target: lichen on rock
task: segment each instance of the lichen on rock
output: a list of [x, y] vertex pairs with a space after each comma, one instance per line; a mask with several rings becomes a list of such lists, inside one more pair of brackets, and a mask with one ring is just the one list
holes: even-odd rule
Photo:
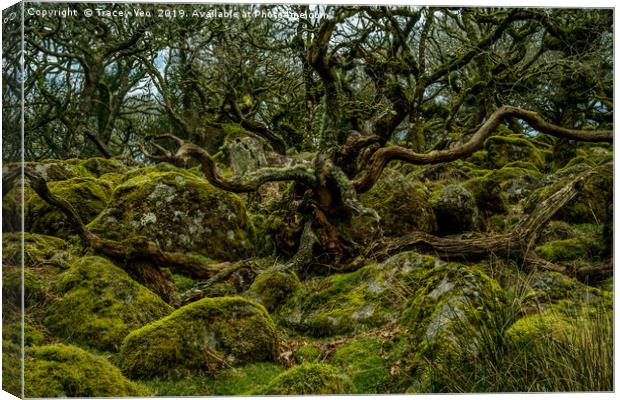
[[236, 195], [216, 189], [205, 180], [183, 170], [176, 170], [168, 172], [150, 172], [134, 177], [117, 186], [107, 207], [88, 227], [95, 233], [114, 240], [122, 240], [132, 236], [143, 236], [155, 241], [163, 250], [192, 252], [216, 259], [227, 260], [236, 259], [247, 255], [250, 245], [247, 235], [248, 223], [244, 205]]
[[344, 334], [382, 325], [398, 318], [403, 306], [403, 299], [407, 297], [416, 284], [418, 275], [432, 268], [440, 260], [413, 252], [399, 253], [380, 264], [371, 263], [354, 272], [315, 278], [304, 281], [302, 286], [277, 310], [276, 319], [283, 325], [296, 331], [316, 337]]
[[223, 367], [275, 359], [277, 348], [276, 330], [271, 318], [262, 306], [242, 297], [204, 298], [181, 308], [166, 317], [132, 332], [125, 338], [121, 350], [121, 361], [123, 370], [129, 377], [145, 377], [164, 376], [178, 372], [199, 371], [214, 372]]

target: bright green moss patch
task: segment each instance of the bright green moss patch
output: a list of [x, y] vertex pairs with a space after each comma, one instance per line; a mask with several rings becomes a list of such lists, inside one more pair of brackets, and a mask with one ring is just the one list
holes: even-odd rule
[[61, 337], [99, 349], [117, 351], [124, 337], [131, 331], [171, 313], [173, 309], [157, 296], [129, 277], [127, 273], [104, 258], [98, 257], [85, 257], [77, 260], [68, 271], [61, 275], [54, 291], [63, 296], [48, 306], [44, 323], [51, 332]]
[[14, 342], [3, 338], [2, 343], [2, 390], [21, 398], [21, 376], [22, 362], [20, 342]]
[[93, 355], [77, 347], [62, 345], [51, 345], [31, 348], [26, 352], [25, 367], [25, 397], [111, 397], [144, 396], [149, 395], [148, 391], [122, 376], [121, 372], [103, 357]]
[[403, 298], [408, 298], [416, 284], [416, 278], [425, 271], [432, 268], [437, 261], [434, 257], [420, 255], [414, 252], [399, 253], [380, 264], [370, 264], [352, 273], [336, 274], [323, 278], [315, 278], [304, 282], [303, 287], [297, 290], [278, 311], [276, 315], [279, 323], [300, 332], [316, 337], [321, 337], [348, 333], [382, 325], [397, 318], [403, 306]]
[[311, 345], [306, 345], [297, 349], [294, 353], [295, 359], [298, 363], [311, 362], [318, 362], [321, 354], [321, 350], [319, 347]]
[[276, 376], [284, 371], [283, 367], [274, 363], [262, 362], [240, 366], [220, 371], [215, 374], [201, 373], [171, 377], [158, 378], [139, 382], [151, 390], [154, 396], [205, 396], [222, 395], [226, 396], [245, 395], [259, 387], [268, 383]]
[[392, 169], [388, 168], [383, 173], [381, 177], [371, 190], [361, 195], [360, 199], [364, 205], [377, 211], [381, 219], [381, 226], [386, 235], [400, 235], [403, 231], [416, 230], [427, 232], [435, 232], [435, 216], [429, 200], [429, 192], [423, 184], [405, 176]]
[[381, 357], [381, 353], [383, 342], [381, 339], [370, 337], [362, 337], [350, 341], [337, 349], [331, 358], [330, 363], [339, 367], [350, 377], [355, 388], [352, 393], [362, 394], [381, 393], [386, 393], [390, 382], [390, 375], [386, 361]]
[[350, 393], [354, 390], [350, 379], [344, 375], [336, 368], [327, 364], [311, 363], [305, 363], [287, 370], [275, 378], [267, 385], [253, 392], [252, 394], [265, 395], [313, 395], [336, 394], [346, 394]]
[[207, 370], [211, 372], [226, 366], [273, 360], [276, 356], [277, 346], [276, 329], [270, 317], [262, 306], [241, 297], [221, 297], [219, 298], [206, 298], [183, 307], [177, 310], [169, 316], [130, 333], [124, 340], [121, 352], [123, 369], [130, 377], [144, 377], [165, 376], [179, 372]]
[[[111, 187], [107, 182], [92, 178], [75, 178], [64, 181], [52, 182], [48, 184], [51, 192], [69, 202], [74, 208], [84, 223], [88, 223], [96, 217], [106, 206], [111, 194]], [[76, 229], [66, 215], [58, 208], [49, 204], [42, 199], [35, 195], [25, 205], [25, 226], [28, 231], [62, 237], [75, 233]]]
[[248, 292], [248, 296], [256, 300], [261, 304], [269, 311], [275, 310], [280, 304], [284, 300], [292, 293], [302, 285], [294, 272], [278, 271], [272, 271], [268, 270], [255, 278]]
[[506, 332], [507, 338], [522, 348], [526, 348], [539, 343], [540, 341], [552, 339], [556, 341], [566, 341], [568, 337], [574, 332], [575, 327], [567, 320], [566, 316], [562, 315], [558, 310], [551, 308], [539, 313], [533, 314], [520, 319], [511, 326]]
[[547, 260], [556, 262], [563, 261], [572, 260], [589, 256], [592, 249], [592, 244], [585, 243], [577, 238], [553, 241], [536, 248], [536, 253]]
[[71, 160], [45, 160], [38, 162], [25, 163], [25, 167], [32, 168], [39, 175], [48, 182], [60, 181], [82, 177], [92, 177], [91, 173], [81, 165], [71, 162]]
[[145, 236], [157, 242], [162, 249], [169, 251], [181, 251], [198, 253], [208, 257], [224, 260], [236, 259], [247, 254], [250, 247], [247, 232], [247, 219], [245, 209], [242, 202], [238, 196], [216, 189], [205, 180], [197, 177], [184, 170], [179, 169], [172, 172], [150, 172], [135, 176], [116, 187], [108, 207], [88, 226], [92, 231], [109, 239], [122, 240], [132, 236]]

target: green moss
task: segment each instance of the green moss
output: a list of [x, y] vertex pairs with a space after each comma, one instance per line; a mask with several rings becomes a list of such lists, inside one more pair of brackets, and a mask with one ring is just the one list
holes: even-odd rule
[[[34, 268], [49, 266], [54, 266], [63, 269], [68, 268], [74, 257], [73, 254], [74, 249], [65, 241], [56, 237], [24, 232], [23, 236], [24, 256], [25, 254], [24, 266]], [[4, 233], [2, 236], [2, 263], [17, 266], [21, 265], [21, 247], [22, 233]]]
[[222, 260], [231, 260], [247, 255], [250, 245], [247, 232], [247, 219], [245, 209], [242, 202], [238, 196], [216, 189], [205, 180], [197, 177], [184, 170], [179, 169], [172, 172], [151, 172], [140, 175], [128, 180], [116, 187], [108, 206], [88, 227], [95, 233], [110, 239], [121, 240], [134, 236], [144, 236], [156, 241], [162, 249], [169, 251], [193, 252], [209, 257]]
[[203, 370], [214, 371], [223, 366], [271, 360], [275, 358], [277, 349], [277, 341], [275, 327], [265, 308], [249, 300], [239, 297], [221, 297], [219, 298], [206, 298], [183, 307], [177, 310], [169, 316], [130, 333], [124, 340], [121, 350], [121, 358], [124, 372], [133, 377], [143, 377], [164, 376], [182, 371]]
[[[107, 182], [92, 178], [74, 178], [65, 181], [53, 182], [48, 185], [52, 193], [64, 199], [70, 203], [81, 218], [84, 223], [88, 223], [96, 217], [106, 206], [111, 194], [111, 187]], [[62, 237], [76, 233], [76, 229], [64, 213], [56, 207], [49, 204], [42, 199], [35, 195], [25, 203], [25, 226], [28, 231]]]
[[301, 286], [301, 284], [295, 273], [291, 272], [268, 270], [255, 278], [248, 292], [249, 297], [255, 299], [269, 311], [275, 310], [280, 304], [284, 300], [292, 293]]
[[527, 316], [518, 320], [505, 332], [508, 339], [518, 346], [524, 349], [538, 344], [542, 341], [551, 339], [559, 342], [566, 341], [568, 337], [573, 333], [575, 328], [567, 318], [558, 310], [554, 308], [550, 308], [542, 312]]
[[480, 150], [465, 159], [479, 167], [483, 167], [486, 166], [487, 162], [488, 152], [485, 150]]
[[[399, 325], [410, 333], [409, 353], [415, 355], [408, 362], [410, 376], [415, 377], [412, 388], [415, 392], [427, 390], [431, 373], [432, 364], [439, 360], [448, 360], [459, 356], [463, 352], [458, 339], [466, 335], [470, 326], [476, 326], [496, 312], [504, 301], [504, 295], [498, 284], [476, 267], [466, 267], [460, 264], [451, 263], [438, 266], [419, 279], [419, 288], [407, 305], [399, 320]], [[471, 351], [477, 351], [475, 339], [467, 335], [470, 341]]]
[[277, 310], [276, 317], [279, 323], [296, 331], [316, 337], [322, 337], [359, 331], [382, 325], [398, 316], [403, 307], [403, 298], [407, 298], [417, 283], [417, 277], [426, 270], [432, 268], [437, 261], [434, 257], [420, 255], [414, 252], [399, 253], [380, 264], [369, 264], [352, 273], [336, 274], [323, 278], [316, 278], [308, 280]]
[[355, 388], [352, 393], [363, 394], [377, 393], [376, 394], [386, 393], [389, 388], [390, 376], [387, 363], [381, 356], [383, 341], [377, 338], [369, 337], [361, 337], [363, 338], [354, 339], [337, 349], [331, 358], [330, 362], [343, 370], [350, 377]]
[[485, 148], [488, 153], [488, 162], [491, 167], [497, 169], [501, 168], [510, 162], [519, 161], [531, 162], [539, 170], [546, 170], [545, 154], [527, 139], [519, 135], [511, 135], [509, 136], [493, 136], [487, 139], [485, 143]]
[[472, 193], [475, 198], [478, 209], [484, 212], [495, 213], [505, 213], [507, 210], [506, 201], [500, 186], [496, 180], [485, 177], [481, 177], [468, 180], [464, 183], [464, 187]]
[[25, 397], [110, 397], [145, 396], [149, 394], [145, 389], [123, 377], [119, 370], [102, 357], [93, 355], [83, 350], [73, 346], [59, 345], [51, 345], [31, 348], [26, 352], [25, 367]]
[[[24, 269], [23, 274], [24, 304], [27, 307], [42, 303], [46, 298], [47, 294], [48, 284], [43, 277], [39, 276], [30, 269]], [[22, 295], [22, 268], [3, 265], [2, 270], [2, 293], [4, 301], [10, 302], [16, 305], [21, 305]]]
[[593, 251], [598, 250], [592, 247], [597, 243], [586, 243], [577, 238], [570, 238], [572, 239], [559, 240], [550, 242], [541, 246], [536, 247], [536, 253], [545, 259], [554, 262], [572, 260], [589, 257]]
[[44, 323], [52, 333], [72, 341], [85, 344], [97, 349], [117, 351], [124, 337], [131, 331], [171, 313], [173, 309], [150, 291], [130, 278], [127, 273], [104, 258], [98, 257], [85, 257], [77, 260], [68, 271], [61, 275], [55, 291], [63, 296], [48, 306]]
[[253, 392], [253, 394], [266, 395], [312, 395], [335, 394], [346, 394], [351, 393], [354, 389], [349, 378], [339, 373], [339, 370], [327, 364], [311, 363], [305, 363], [287, 370], [275, 378], [267, 385]]
[[2, 343], [2, 390], [21, 398], [21, 388], [22, 353], [20, 344], [14, 342], [3, 338]]
[[94, 175], [99, 177], [105, 174], [112, 173], [116, 173], [121, 174], [125, 172], [126, 168], [120, 161], [112, 159], [108, 159], [99, 157], [94, 157], [83, 161], [80, 165]]
[[226, 396], [239, 395], [246, 395], [253, 390], [268, 383], [276, 376], [285, 370], [282, 366], [272, 363], [262, 362], [241, 366], [220, 371], [214, 374], [202, 373], [184, 376], [157, 378], [140, 382], [152, 390], [154, 396], [205, 396], [222, 395]]
[[371, 190], [361, 195], [360, 200], [364, 205], [377, 211], [381, 219], [381, 227], [387, 235], [401, 235], [404, 231], [417, 230], [425, 232], [435, 232], [435, 216], [429, 200], [429, 192], [423, 184], [405, 176], [392, 169], [386, 169], [379, 180]]
[[528, 297], [527, 305], [533, 307], [539, 307], [540, 305], [555, 304], [565, 300], [569, 300], [577, 304], [594, 304], [611, 305], [612, 301], [609, 293], [582, 283], [561, 273], [549, 271], [538, 271], [530, 275], [528, 281], [528, 287], [531, 292]]
[[253, 136], [255, 135], [243, 128], [239, 124], [230, 123], [226, 124], [222, 124], [221, 126], [224, 132], [225, 136], [225, 140], [229, 140], [241, 137]]
[[298, 363], [311, 362], [318, 362], [321, 354], [321, 350], [319, 347], [312, 345], [306, 345], [297, 349], [294, 354], [295, 359]]

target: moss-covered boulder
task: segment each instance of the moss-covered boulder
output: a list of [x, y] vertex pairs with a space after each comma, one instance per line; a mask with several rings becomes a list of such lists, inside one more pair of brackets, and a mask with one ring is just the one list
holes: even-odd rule
[[528, 347], [534, 346], [539, 344], [543, 341], [550, 340], [561, 342], [565, 342], [574, 331], [576, 327], [572, 325], [571, 321], [556, 308], [552, 307], [538, 313], [532, 314], [517, 320], [506, 332], [506, 338], [526, 351]]
[[[34, 268], [53, 265], [63, 269], [68, 268], [74, 258], [74, 250], [72, 246], [62, 239], [56, 237], [24, 232], [23, 236], [24, 256], [25, 254], [24, 266]], [[21, 249], [22, 233], [4, 233], [2, 236], [2, 263], [16, 266], [21, 265]]]
[[299, 279], [294, 272], [270, 270], [268, 270], [255, 278], [246, 295], [263, 305], [269, 312], [273, 311], [292, 293], [301, 286]]
[[381, 226], [386, 235], [399, 235], [412, 230], [431, 232], [435, 231], [435, 215], [429, 201], [430, 194], [424, 185], [416, 180], [406, 177], [396, 170], [387, 168], [379, 180], [372, 189], [359, 197], [363, 204], [377, 211], [381, 219]]
[[354, 391], [351, 393], [362, 394], [376, 394], [385, 393], [388, 391], [391, 378], [387, 362], [381, 356], [383, 340], [375, 337], [360, 337], [352, 340], [340, 347], [336, 349], [329, 362], [338, 367], [350, 377], [354, 386]]
[[526, 197], [541, 185], [542, 174], [535, 169], [527, 167], [526, 163], [511, 163], [499, 169], [489, 172], [484, 178], [485, 180], [497, 183], [506, 199], [509, 204], [514, 204]]
[[44, 324], [54, 334], [77, 343], [82, 343], [97, 349], [117, 351], [120, 347], [122, 341], [128, 333], [152, 321], [157, 320], [171, 313], [173, 309], [157, 296], [129, 277], [127, 273], [104, 258], [91, 256], [78, 259], [69, 270], [60, 276], [54, 290], [62, 297], [47, 306]]
[[248, 223], [244, 206], [238, 196], [216, 189], [205, 180], [195, 176], [184, 170], [177, 169], [173, 172], [152, 172], [137, 176], [116, 187], [108, 206], [89, 226], [93, 232], [114, 240], [122, 240], [132, 236], [144, 236], [156, 241], [161, 248], [168, 251], [181, 251], [198, 253], [215, 259], [232, 260], [246, 255], [250, 246], [247, 234]]
[[431, 200], [431, 204], [435, 213], [439, 232], [449, 234], [472, 230], [478, 225], [478, 217], [479, 213], [474, 195], [462, 185], [458, 184], [450, 184], [433, 193]]
[[271, 318], [262, 306], [242, 297], [222, 297], [218, 298], [206, 298], [182, 307], [167, 317], [132, 332], [125, 338], [121, 350], [121, 361], [124, 372], [131, 377], [143, 377], [164, 376], [181, 371], [204, 371], [213, 372], [223, 366], [235, 365], [272, 360], [276, 357], [277, 347], [276, 329]]
[[609, 292], [582, 283], [561, 273], [550, 271], [536, 271], [529, 276], [527, 288], [529, 291], [525, 304], [530, 308], [543, 308], [547, 305], [552, 305], [567, 300], [576, 304], [589, 305], [599, 305], [610, 308], [613, 303], [613, 299]]
[[327, 364], [315, 363], [303, 363], [284, 372], [277, 376], [267, 385], [253, 392], [253, 394], [262, 395], [314, 395], [337, 394], [348, 394], [353, 392], [354, 388], [349, 378], [341, 373], [339, 369]]
[[472, 178], [464, 183], [464, 187], [474, 196], [478, 209], [484, 214], [506, 213], [507, 209], [505, 197], [499, 184], [496, 180], [491, 179], [487, 176]]
[[25, 380], [24, 384], [25, 396], [30, 398], [53, 397], [112, 397], [145, 396], [149, 394], [145, 389], [125, 378], [120, 371], [103, 357], [94, 355], [74, 346], [60, 345], [50, 345], [31, 348], [26, 351], [25, 364]]
[[527, 161], [532, 163], [541, 171], [545, 169], [546, 165], [545, 154], [528, 139], [520, 135], [510, 135], [506, 136], [493, 136], [487, 139], [485, 143], [485, 149], [487, 152], [488, 165], [492, 168], [498, 169], [513, 161]]
[[[68, 201], [76, 211], [84, 223], [92, 221], [107, 205], [112, 191], [109, 183], [90, 177], [84, 178], [75, 178], [67, 180], [49, 183], [48, 187], [52, 193]], [[25, 204], [25, 229], [32, 232], [62, 237], [77, 233], [75, 226], [59, 208], [49, 204], [37, 195], [33, 195]]]
[[67, 160], [45, 160], [37, 162], [31, 162], [25, 163], [25, 167], [31, 168], [47, 182], [59, 181], [82, 177], [92, 177], [91, 173], [85, 168], [79, 164], [79, 160], [73, 159]]
[[420, 255], [414, 252], [406, 252], [394, 256], [380, 264], [369, 264], [354, 272], [304, 280], [303, 284], [277, 311], [276, 318], [279, 323], [298, 332], [317, 337], [321, 337], [355, 332], [382, 325], [399, 317], [404, 301], [416, 285], [418, 276], [425, 271], [433, 268], [440, 261], [433, 257]]
[[300, 364], [306, 362], [318, 362], [321, 355], [321, 349], [314, 345], [303, 345], [297, 349], [294, 353], [295, 360]]
[[413, 379], [411, 391], [428, 391], [428, 382], [433, 361], [447, 359], [462, 353], [463, 337], [469, 338], [468, 351], [478, 352], [475, 338], [468, 334], [468, 326], [475, 326], [498, 310], [504, 300], [504, 295], [498, 283], [476, 267], [467, 267], [461, 264], [450, 263], [436, 267], [420, 278], [417, 292], [408, 303], [399, 320], [399, 325], [411, 334], [410, 353], [414, 355], [411, 365], [410, 374]]
[[79, 165], [95, 176], [99, 177], [105, 174], [112, 173], [116, 173], [120, 174], [125, 173], [127, 169], [120, 161], [113, 159], [109, 159], [98, 157], [95, 157], [88, 159], [81, 162]]

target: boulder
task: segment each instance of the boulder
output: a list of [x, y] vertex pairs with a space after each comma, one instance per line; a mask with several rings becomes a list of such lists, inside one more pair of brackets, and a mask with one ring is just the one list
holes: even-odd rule
[[247, 296], [261, 304], [269, 311], [273, 311], [292, 293], [302, 285], [294, 272], [268, 270], [258, 275], [254, 280], [247, 293]]
[[128, 333], [152, 321], [157, 320], [171, 313], [173, 309], [157, 296], [129, 277], [127, 273], [104, 258], [91, 256], [78, 259], [69, 270], [60, 275], [54, 291], [61, 297], [47, 306], [44, 323], [49, 330], [56, 335], [101, 350], [118, 351], [122, 341]]
[[150, 393], [144, 388], [130, 381], [122, 375], [118, 368], [114, 366], [103, 357], [91, 354], [86, 351], [74, 346], [64, 345], [49, 345], [34, 347], [27, 349], [25, 359], [25, 376], [24, 393], [27, 398], [82, 397], [110, 397], [146, 396]]
[[351, 379], [355, 389], [350, 393], [359, 394], [379, 394], [388, 392], [391, 378], [387, 362], [381, 356], [382, 347], [384, 341], [375, 337], [361, 337], [356, 338], [337, 348], [330, 359], [329, 362], [344, 371]]
[[268, 384], [252, 393], [258, 395], [315, 395], [338, 394], [348, 394], [353, 392], [353, 387], [349, 378], [341, 373], [339, 369], [327, 364], [315, 363], [303, 363], [284, 372], [277, 376]]
[[[62, 181], [48, 183], [51, 192], [69, 202], [85, 224], [93, 220], [106, 206], [111, 196], [112, 188], [108, 183], [88, 176], [87, 178], [74, 178]], [[66, 215], [57, 207], [49, 204], [31, 191], [25, 204], [25, 229], [29, 231], [63, 238], [76, 233], [76, 228]]]
[[440, 263], [438, 259], [413, 252], [399, 253], [380, 264], [371, 263], [354, 272], [314, 278], [304, 281], [302, 285], [278, 310], [275, 315], [279, 323], [298, 332], [316, 337], [321, 337], [351, 333], [379, 326], [398, 318], [403, 307], [403, 300], [415, 286], [418, 275]]
[[122, 240], [132, 236], [143, 236], [155, 241], [163, 250], [171, 251], [194, 252], [214, 259], [231, 260], [246, 256], [250, 245], [247, 235], [248, 223], [244, 206], [238, 196], [216, 189], [205, 180], [183, 170], [178, 169], [170, 172], [149, 172], [132, 178], [117, 186], [107, 207], [88, 227], [95, 233], [112, 240]]
[[203, 299], [178, 309], [169, 316], [132, 332], [125, 338], [121, 350], [121, 361], [123, 370], [129, 377], [142, 377], [165, 376], [181, 371], [206, 371], [211, 373], [223, 366], [244, 364], [275, 359], [277, 351], [276, 329], [270, 316], [262, 306], [242, 297], [220, 297]]
[[487, 159], [489, 167], [497, 169], [501, 168], [507, 164], [514, 161], [528, 161], [535, 165], [541, 171], [546, 169], [546, 164], [545, 153], [534, 145], [532, 142], [521, 135], [509, 135], [507, 136], [493, 136], [487, 139], [485, 143], [485, 149], [487, 152]]
[[398, 236], [406, 232], [414, 230], [426, 232], [435, 232], [435, 215], [429, 201], [429, 193], [425, 186], [420, 182], [404, 176], [400, 172], [387, 168], [379, 180], [370, 191], [361, 195], [360, 199], [363, 204], [377, 211], [381, 219], [381, 226], [385, 234], [389, 235]]
[[450, 184], [433, 193], [431, 200], [431, 204], [437, 219], [438, 232], [446, 234], [456, 233], [473, 230], [478, 224], [478, 209], [474, 195], [462, 185], [458, 184]]

